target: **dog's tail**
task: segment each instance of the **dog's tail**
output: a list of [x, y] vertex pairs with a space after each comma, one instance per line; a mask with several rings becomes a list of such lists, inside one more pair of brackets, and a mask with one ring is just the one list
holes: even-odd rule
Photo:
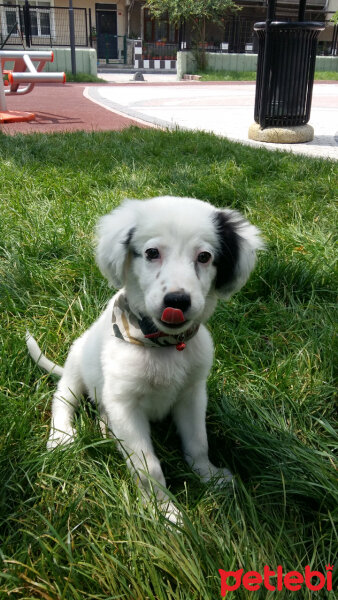
[[26, 331], [26, 342], [28, 349], [30, 355], [37, 365], [47, 371], [61, 377], [64, 369], [50, 360], [43, 354], [36, 341], [30, 333], [29, 331]]

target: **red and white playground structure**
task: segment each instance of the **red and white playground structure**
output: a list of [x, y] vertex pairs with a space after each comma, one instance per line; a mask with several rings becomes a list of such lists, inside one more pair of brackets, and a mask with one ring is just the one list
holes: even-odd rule
[[[8, 51], [0, 50], [0, 62], [1, 66], [0, 87], [0, 123], [5, 123], [19, 121], [27, 121], [36, 119], [34, 113], [17, 111], [7, 111], [6, 95], [23, 95], [31, 92], [35, 84], [52, 83], [65, 83], [66, 77], [64, 72], [53, 72], [43, 73], [41, 72], [44, 67], [46, 62], [53, 62], [54, 56], [53, 51]], [[6, 69], [4, 64], [8, 62], [14, 63], [13, 69]], [[7, 80], [2, 79], [4, 75], [7, 75]]]

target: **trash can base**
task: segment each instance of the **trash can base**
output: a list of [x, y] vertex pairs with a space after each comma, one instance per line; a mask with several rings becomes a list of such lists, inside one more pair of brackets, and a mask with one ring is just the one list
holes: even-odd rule
[[262, 130], [258, 123], [254, 122], [249, 128], [248, 137], [253, 140], [269, 143], [281, 143], [279, 144], [302, 143], [312, 141], [314, 136], [314, 130], [312, 126], [308, 124], [300, 126], [278, 127], [268, 127]]

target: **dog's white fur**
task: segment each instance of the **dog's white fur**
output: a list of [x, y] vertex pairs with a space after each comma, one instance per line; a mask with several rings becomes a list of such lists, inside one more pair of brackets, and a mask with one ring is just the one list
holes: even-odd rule
[[[142, 201], [128, 200], [100, 220], [98, 231], [97, 262], [102, 272], [114, 287], [124, 287], [131, 309], [150, 317], [163, 332], [172, 333], [170, 326], [162, 322], [163, 298], [166, 293], [179, 291], [191, 295], [191, 305], [185, 313], [186, 321], [175, 329], [175, 334], [182, 332], [193, 324], [201, 324], [196, 335], [188, 341], [185, 350], [179, 353], [174, 346], [157, 348], [134, 345], [112, 336], [111, 319], [113, 298], [95, 323], [73, 343], [63, 369], [50, 361], [42, 354], [34, 339], [28, 334], [27, 343], [31, 355], [40, 366], [61, 376], [53, 401], [51, 430], [48, 442], [48, 450], [74, 440], [73, 417], [81, 394], [86, 393], [99, 405], [102, 422], [106, 423], [117, 440], [129, 467], [133, 471], [144, 490], [149, 490], [152, 480], [159, 502], [164, 503], [167, 517], [173, 521], [177, 521], [178, 511], [165, 493], [165, 481], [160, 463], [154, 452], [150, 432], [150, 422], [161, 419], [171, 412], [182, 440], [184, 455], [191, 468], [206, 482], [214, 477], [223, 482], [230, 482], [232, 475], [227, 469], [218, 469], [209, 461], [205, 419], [207, 403], [206, 380], [213, 361], [213, 342], [204, 324], [214, 310], [218, 297], [227, 298], [245, 283], [254, 267], [256, 250], [263, 247], [258, 230], [238, 213], [227, 209], [220, 211], [209, 204], [195, 199], [170, 197], [160, 197]], [[158, 248], [160, 259], [148, 260], [145, 253], [148, 248]], [[219, 277], [219, 271], [229, 268], [221, 262], [234, 260], [230, 275]], [[200, 252], [207, 252], [212, 256], [207, 263], [199, 262]]]

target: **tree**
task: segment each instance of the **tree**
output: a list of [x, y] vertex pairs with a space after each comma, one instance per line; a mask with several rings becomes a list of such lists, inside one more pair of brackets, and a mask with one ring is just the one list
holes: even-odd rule
[[146, 6], [155, 18], [167, 13], [170, 22], [178, 26], [183, 22], [190, 22], [194, 36], [194, 40], [196, 47], [199, 51], [197, 59], [200, 67], [205, 66], [205, 59], [204, 44], [206, 40], [206, 22], [222, 25], [226, 12], [230, 10], [237, 10], [240, 8], [231, 0], [146, 0]]
[[338, 11], [334, 14], [333, 15], [330, 20], [336, 25], [338, 25]]

